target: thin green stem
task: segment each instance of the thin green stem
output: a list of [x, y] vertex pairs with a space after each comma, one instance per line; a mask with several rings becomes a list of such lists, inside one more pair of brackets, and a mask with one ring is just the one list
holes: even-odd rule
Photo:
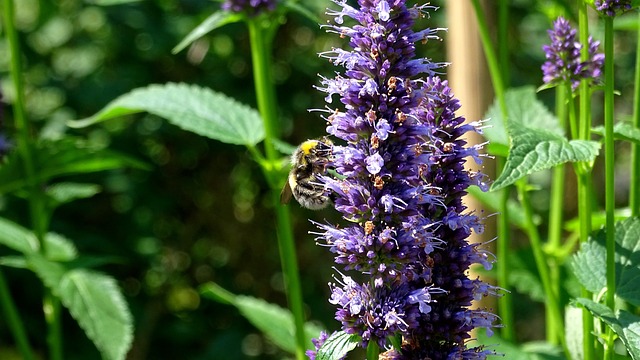
[[[497, 286], [506, 290], [509, 286], [508, 278], [509, 272], [506, 259], [509, 257], [509, 243], [507, 240], [510, 238], [509, 227], [508, 201], [511, 187], [507, 187], [501, 191], [499, 206], [502, 212], [497, 221], [498, 239], [496, 249], [496, 257], [501, 260], [497, 265]], [[502, 296], [499, 300], [499, 314], [502, 320], [503, 326], [500, 333], [503, 338], [511, 342], [516, 342], [512, 296]], [[504, 158], [498, 156], [495, 167], [500, 169], [504, 167]]]
[[498, 53], [502, 79], [504, 88], [508, 88], [510, 82], [509, 77], [510, 77], [508, 37], [509, 33], [508, 29], [509, 11], [509, 0], [499, 0], [498, 21]]
[[[525, 180], [521, 179], [516, 184], [520, 201], [522, 205], [525, 215], [525, 230], [530, 241], [538, 271], [545, 295], [546, 306], [547, 310], [551, 315], [548, 317], [551, 322], [547, 327], [554, 327], [556, 335], [564, 334], [563, 319], [558, 304], [558, 300], [552, 289], [548, 267], [542, 247], [542, 242], [536, 226], [533, 220], [533, 209], [527, 189], [527, 184]], [[552, 343], [558, 343], [558, 338], [546, 339]], [[564, 336], [559, 336], [560, 343], [564, 346]]]
[[[547, 250], [550, 255], [549, 268], [552, 290], [556, 299], [559, 299], [560, 293], [560, 264], [562, 260], [558, 257], [561, 247], [564, 202], [565, 180], [565, 170], [564, 165], [560, 165], [553, 168], [549, 220]], [[560, 126], [564, 129], [566, 126], [568, 114], [567, 107], [567, 86], [570, 90], [570, 86], [565, 84], [556, 88], [556, 113]], [[547, 326], [547, 338], [551, 339], [561, 337], [561, 334], [557, 334], [555, 327]], [[551, 312], [547, 312], [547, 322], [551, 322]], [[574, 115], [575, 119], [575, 108], [572, 107]], [[563, 304], [559, 304], [561, 310]], [[570, 96], [569, 101], [573, 102]]]
[[61, 304], [59, 299], [54, 296], [47, 290], [48, 294], [45, 296], [43, 309], [44, 307], [45, 318], [48, 325], [47, 341], [50, 351], [50, 360], [63, 360], [62, 339], [61, 309]]
[[[478, 0], [472, 1], [478, 23], [481, 41], [489, 69], [495, 94], [498, 101], [503, 118], [507, 123], [507, 109], [504, 95], [505, 93], [505, 82], [491, 41], [485, 16], [481, 6]], [[499, 215], [497, 225], [497, 244], [496, 255], [500, 262], [497, 268], [497, 276], [498, 286], [505, 289], [509, 288], [508, 278], [509, 268], [506, 260], [508, 256], [510, 240], [508, 210], [507, 205], [510, 193], [509, 188], [503, 190], [503, 194], [500, 201]], [[504, 296], [499, 300], [500, 314], [504, 326], [501, 333], [504, 338], [510, 341], [515, 341], [515, 328], [513, 312], [512, 300], [510, 296]], [[505, 160], [499, 157], [496, 162], [496, 169], [501, 171], [504, 166]], [[506, 41], [502, 46], [502, 56], [506, 56]]]
[[[14, 9], [12, 0], [4, 0], [4, 21], [7, 38], [11, 52], [11, 65], [10, 69], [12, 82], [14, 87], [14, 117], [18, 140], [18, 149], [23, 160], [25, 177], [29, 187], [29, 208], [32, 225], [35, 234], [40, 244], [40, 252], [46, 255], [46, 246], [45, 237], [47, 225], [47, 212], [42, 191], [37, 180], [34, 159], [31, 149], [32, 140], [25, 110], [24, 89], [20, 47], [14, 20]], [[49, 354], [52, 360], [62, 360], [62, 342], [60, 318], [60, 305], [51, 308], [52, 313], [48, 313], [47, 303], [55, 304], [60, 302], [47, 290], [43, 303], [49, 334]]]
[[35, 358], [28, 339], [24, 326], [11, 295], [3, 274], [0, 269], [0, 306], [2, 307], [6, 321], [12, 333], [17, 345], [19, 351], [25, 360], [34, 360]]
[[[592, 229], [591, 223], [592, 211], [592, 197], [591, 164], [579, 163], [574, 166], [576, 170], [578, 186], [578, 202], [580, 226], [580, 239], [582, 245], [587, 242]], [[589, 85], [586, 81], [582, 81], [579, 86], [579, 102], [580, 114], [579, 139], [584, 140], [590, 140], [591, 120], [591, 115], [590, 104], [591, 94]], [[593, 323], [593, 317], [587, 309], [583, 309], [582, 315], [583, 331], [583, 355], [585, 360], [590, 360], [595, 358], [594, 348], [595, 340], [593, 333], [594, 328]], [[579, 28], [579, 42], [584, 45], [581, 50], [581, 59], [586, 62], [589, 58], [588, 47], [589, 36], [588, 25], [587, 5], [584, 0], [577, 0]], [[581, 292], [583, 297], [592, 298], [592, 295], [584, 287]]]
[[[640, 216], [640, 145], [632, 142], [631, 149], [631, 167], [630, 190], [630, 200], [629, 200], [632, 216]], [[636, 41], [637, 45], [636, 54], [634, 100], [634, 109], [633, 114], [634, 124], [637, 129], [640, 129], [640, 27], [638, 27], [638, 32]]]
[[281, 263], [284, 275], [289, 307], [293, 315], [295, 327], [296, 351], [296, 359], [301, 360], [306, 358], [305, 353], [304, 312], [295, 245], [293, 235], [290, 214], [288, 208], [280, 204], [279, 197], [279, 187], [281, 183], [277, 175], [279, 156], [273, 144], [278, 135], [277, 103], [274, 84], [272, 78], [271, 45], [272, 23], [258, 17], [248, 21], [251, 43], [251, 51], [253, 64], [255, 88], [259, 110], [263, 118], [266, 132], [265, 142], [265, 149], [266, 159], [272, 166], [263, 169], [271, 187], [273, 203], [276, 209], [278, 241]]
[[[614, 140], [613, 136], [614, 118], [614, 82], [613, 21], [613, 17], [604, 17], [605, 33], [604, 47], [605, 49], [605, 63], [604, 70], [605, 78], [604, 101], [604, 120], [605, 134], [604, 138], [605, 146], [605, 185], [606, 239], [606, 272], [607, 276], [606, 280], [607, 286], [606, 299], [606, 303], [609, 308], [615, 309], [615, 294], [616, 290], [615, 265], [615, 242], [614, 231], [615, 193], [614, 170]], [[606, 359], [613, 359], [613, 339], [610, 328], [608, 331], [609, 335], [605, 349]]]
[[490, 37], [485, 15], [481, 6], [479, 0], [471, 0], [476, 14], [481, 41], [487, 62], [496, 98], [498, 99], [502, 115], [503, 115], [506, 122], [507, 108], [504, 99], [505, 85], [493, 45]]

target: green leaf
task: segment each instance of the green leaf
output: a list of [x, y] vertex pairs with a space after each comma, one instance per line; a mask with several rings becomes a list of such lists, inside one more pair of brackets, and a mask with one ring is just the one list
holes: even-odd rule
[[356, 348], [361, 342], [361, 338], [354, 334], [348, 334], [343, 331], [337, 331], [332, 334], [324, 343], [318, 351], [316, 356], [316, 360], [337, 360], [342, 358], [348, 354], [352, 350]]
[[585, 307], [595, 316], [602, 320], [617, 334], [624, 344], [626, 349], [634, 360], [640, 360], [640, 317], [623, 310], [619, 310], [615, 313], [607, 306], [588, 299], [578, 298], [576, 301]]
[[[5, 218], [0, 218], [0, 244], [4, 245], [25, 255], [35, 253], [39, 251], [40, 245], [34, 233], [31, 231]], [[54, 233], [48, 233], [45, 238], [46, 246], [46, 258], [55, 261], [70, 261], [77, 258], [78, 252], [74, 244], [69, 240], [61, 235]]]
[[[616, 271], [616, 296], [636, 306], [640, 306], [640, 288], [637, 281], [640, 277], [640, 218], [630, 218], [615, 224], [615, 233], [616, 249], [615, 253]], [[586, 289], [594, 293], [598, 293], [606, 287], [606, 257], [605, 236], [604, 229], [588, 240], [574, 256], [571, 263], [574, 273], [580, 282], [584, 285]]]
[[[615, 140], [622, 140], [640, 144], [640, 129], [636, 128], [632, 123], [628, 122], [619, 122], [614, 124], [614, 128], [613, 131]], [[604, 137], [605, 130], [603, 126], [599, 126], [592, 129], [592, 132], [600, 135]]]
[[25, 254], [31, 253], [36, 251], [40, 248], [37, 239], [31, 231], [7, 219], [0, 217], [0, 244], [19, 252]]
[[73, 200], [92, 197], [101, 191], [101, 187], [95, 184], [64, 182], [51, 185], [46, 189], [46, 193], [49, 197], [51, 201], [51, 205], [55, 206], [73, 201]]
[[570, 141], [561, 136], [546, 130], [535, 129], [522, 126], [512, 130], [512, 145], [503, 171], [499, 177], [491, 186], [492, 191], [497, 190], [512, 184], [521, 178], [538, 171], [548, 169], [567, 162], [592, 161], [599, 153], [600, 143], [594, 141], [576, 140]]
[[[475, 185], [468, 188], [468, 193], [483, 204], [488, 209], [495, 211], [499, 211], [498, 204], [496, 200], [497, 199], [501, 198], [502, 194], [495, 192], [485, 192]], [[522, 229], [525, 229], [526, 225], [524, 211], [519, 203], [513, 200], [509, 200], [507, 204], [508, 217], [510, 222]], [[533, 219], [535, 224], [540, 224], [541, 220], [540, 216], [536, 214]], [[506, 191], [505, 189], [500, 191]]]
[[[264, 334], [280, 348], [291, 353], [295, 353], [296, 349], [295, 334], [293, 316], [289, 311], [278, 306], [253, 297], [238, 295], [234, 295], [221, 287], [214, 283], [206, 283], [200, 289], [202, 295], [213, 300], [235, 306], [243, 316]], [[307, 340], [307, 347], [311, 349], [312, 345], [311, 339], [315, 337], [320, 333], [321, 329], [312, 323], [305, 323], [305, 333]]]
[[[148, 168], [145, 164], [126, 155], [106, 149], [100, 149], [89, 146], [84, 142], [71, 139], [65, 139], [60, 141], [39, 143], [32, 149], [35, 160], [34, 167], [37, 171], [34, 178], [36, 182], [44, 182], [59, 176], [84, 173], [89, 173], [126, 167], [131, 167], [143, 169]], [[26, 184], [22, 161], [18, 154], [14, 152], [0, 169], [0, 193], [15, 191], [23, 188]]]
[[[234, 304], [245, 318], [248, 320], [280, 348], [291, 353], [295, 353], [296, 349], [295, 336], [293, 318], [289, 311], [278, 306], [253, 297], [238, 295], [235, 299]], [[305, 324], [305, 332], [307, 339], [307, 347], [313, 346], [311, 340], [315, 336], [320, 332], [320, 329], [310, 324]]]
[[565, 334], [567, 349], [571, 356], [571, 360], [580, 360], [584, 359], [583, 338], [582, 313], [583, 312], [581, 308], [569, 305], [565, 307], [565, 311], [564, 316], [565, 320], [565, 324], [571, 324], [571, 326], [565, 326]]
[[562, 129], [559, 127], [557, 119], [548, 110], [541, 102], [537, 100], [535, 87], [529, 86], [506, 90], [505, 99], [507, 110], [508, 121], [504, 120], [497, 98], [484, 116], [491, 120], [486, 124], [490, 125], [482, 131], [491, 144], [499, 144], [508, 147], [510, 143], [508, 133], [512, 127], [525, 126], [529, 128], [545, 129], [559, 135], [563, 135]]
[[[490, 190], [494, 191], [512, 184], [519, 179], [534, 172], [550, 168], [566, 162], [591, 161], [598, 155], [600, 144], [596, 142], [577, 140], [570, 141], [565, 138], [556, 118], [536, 97], [535, 90], [532, 86], [508, 90], [505, 95], [505, 100], [507, 104], [508, 119], [505, 123], [497, 102], [492, 106], [487, 114], [491, 119], [490, 127], [484, 129], [485, 136], [493, 143], [510, 146], [508, 159], [500, 176], [492, 186]], [[509, 136], [507, 140], [507, 131]]]
[[226, 11], [216, 11], [208, 17], [188, 34], [181, 42], [172, 49], [172, 53], [176, 54], [198, 39], [212, 31], [225, 25], [239, 21], [243, 18], [240, 14]]
[[[496, 334], [490, 337], [486, 335], [486, 330], [482, 329], [476, 332], [477, 342], [487, 348], [495, 350], [499, 355], [503, 355], [505, 359], [532, 360], [561, 360], [565, 358], [562, 355], [562, 349], [555, 345], [544, 342], [531, 342], [518, 345], [509, 342], [501, 338]], [[469, 346], [477, 346], [473, 344]]]
[[70, 127], [84, 127], [99, 122], [129, 114], [139, 113], [145, 111], [164, 118], [171, 123], [184, 129], [209, 138], [232, 144], [252, 146], [263, 140], [265, 135], [264, 125], [257, 111], [226, 96], [206, 88], [184, 84], [169, 83], [164, 85], [153, 85], [143, 88], [136, 89], [115, 99], [99, 112], [90, 118], [69, 123]]
[[56, 261], [65, 262], [72, 261], [78, 257], [78, 253], [77, 249], [73, 243], [68, 239], [61, 235], [56, 233], [48, 233], [46, 237], [46, 258], [52, 261]]
[[0, 257], [0, 266], [3, 266], [15, 268], [24, 269], [28, 268], [27, 259], [23, 256], [2, 256], [4, 257]]
[[114, 360], [124, 359], [131, 345], [133, 337], [133, 324], [131, 314], [115, 280], [109, 276], [84, 269], [74, 269], [68, 270], [61, 264], [47, 260], [36, 254], [32, 254], [28, 260], [30, 267], [42, 280], [54, 295], [58, 297], [87, 335], [94, 343], [105, 359]]

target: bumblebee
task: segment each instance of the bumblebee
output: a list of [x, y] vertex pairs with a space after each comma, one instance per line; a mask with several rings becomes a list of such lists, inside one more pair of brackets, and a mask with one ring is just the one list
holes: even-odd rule
[[319, 183], [317, 176], [325, 173], [332, 155], [332, 143], [327, 139], [320, 140], [308, 140], [299, 145], [292, 155], [291, 160], [292, 168], [288, 176], [288, 179], [281, 192], [280, 200], [282, 204], [287, 204], [293, 196], [300, 205], [311, 210], [318, 210], [327, 206], [330, 202], [329, 196], [325, 190], [323, 184]]

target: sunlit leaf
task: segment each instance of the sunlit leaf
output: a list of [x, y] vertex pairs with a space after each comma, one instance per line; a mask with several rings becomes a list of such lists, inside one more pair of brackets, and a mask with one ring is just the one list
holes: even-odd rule
[[179, 52], [192, 43], [210, 32], [227, 24], [228, 24], [240, 21], [242, 18], [241, 14], [225, 11], [216, 11], [208, 17], [188, 34], [181, 42], [172, 49], [172, 53], [175, 54]]
[[[616, 250], [615, 254], [616, 270], [616, 296], [636, 306], [640, 306], [640, 288], [637, 283], [640, 278], [640, 218], [630, 218], [615, 224], [615, 232]], [[580, 282], [584, 285], [586, 289], [594, 293], [598, 293], [606, 287], [606, 259], [605, 232], [603, 230], [598, 232], [588, 241], [582, 245], [580, 250], [574, 256], [571, 263], [574, 273]]]
[[0, 217], [0, 244], [19, 252], [25, 254], [37, 251], [39, 249], [39, 245], [37, 239], [31, 231], [7, 219]]
[[[233, 294], [213, 283], [204, 284], [200, 289], [202, 295], [213, 300], [235, 306], [245, 318], [276, 344], [280, 348], [291, 353], [296, 353], [296, 346], [293, 316], [289, 311], [278, 306], [253, 297], [237, 295]], [[307, 347], [310, 348], [313, 346], [311, 339], [318, 336], [322, 329], [311, 323], [305, 323], [305, 333], [307, 340]]]
[[599, 143], [590, 141], [574, 140], [570, 141], [564, 137], [563, 131], [554, 115], [536, 98], [535, 88], [531, 87], [524, 87], [506, 91], [505, 97], [508, 119], [504, 119], [497, 102], [493, 104], [486, 116], [490, 119], [488, 127], [482, 131], [494, 146], [510, 146], [506, 164], [500, 176], [492, 185], [491, 190], [497, 190], [512, 184], [524, 176], [568, 162], [591, 161], [598, 155]]
[[529, 128], [546, 129], [546, 130], [559, 135], [563, 134], [562, 130], [559, 126], [556, 118], [541, 102], [537, 100], [535, 89], [529, 86], [506, 90], [505, 99], [507, 110], [508, 121], [504, 120], [497, 98], [484, 116], [487, 120], [487, 128], [483, 129], [483, 133], [491, 144], [496, 144], [508, 147], [510, 143], [509, 139], [508, 130], [510, 126], [526, 126]]
[[479, 344], [490, 350], [494, 350], [498, 355], [502, 355], [506, 359], [531, 360], [564, 360], [562, 354], [562, 350], [559, 346], [550, 344], [545, 342], [532, 342], [521, 344], [514, 344], [501, 338], [497, 333], [490, 337], [486, 335], [486, 330], [481, 328], [476, 334], [478, 344], [470, 343], [470, 348]]
[[599, 154], [600, 143], [594, 141], [576, 140], [569, 140], [546, 130], [534, 129], [522, 126], [511, 129], [512, 145], [504, 169], [499, 177], [492, 185], [491, 190], [497, 190], [503, 188], [530, 174], [568, 162], [591, 161]]
[[565, 326], [565, 336], [567, 349], [571, 355], [571, 360], [584, 360], [582, 316], [583, 311], [581, 308], [573, 306], [566, 306], [564, 316], [565, 324], [571, 324], [571, 326]]
[[164, 118], [173, 124], [197, 134], [227, 143], [252, 146], [263, 140], [265, 135], [264, 125], [257, 111], [226, 96], [206, 88], [184, 84], [169, 83], [164, 85], [153, 85], [143, 88], [136, 89], [115, 99], [99, 112], [90, 118], [68, 123], [73, 127], [83, 127], [110, 119], [145, 111]]
[[356, 348], [361, 342], [361, 338], [354, 334], [348, 334], [343, 331], [337, 331], [332, 334], [324, 343], [318, 351], [316, 356], [316, 360], [338, 360], [347, 355], [347, 353]]
[[[498, 192], [484, 192], [474, 185], [469, 187], [468, 190], [469, 194], [482, 203], [484, 206], [493, 211], [499, 211], [499, 200], [502, 195]], [[508, 218], [511, 223], [522, 229], [526, 227], [524, 211], [519, 203], [514, 200], [509, 200], [507, 203]], [[540, 216], [534, 215], [534, 224], [540, 224], [541, 220]]]
[[[636, 128], [632, 123], [626, 122], [619, 122], [614, 124], [613, 134], [615, 140], [622, 140], [637, 143], [635, 144], [640, 144], [640, 129]], [[592, 132], [600, 135], [604, 136], [605, 130], [603, 126], [599, 126], [592, 129]]]
[[44, 283], [69, 311], [73, 317], [102, 354], [103, 358], [111, 360], [120, 360], [125, 358], [133, 340], [133, 321], [127, 305], [122, 294], [115, 281], [112, 277], [96, 272], [84, 269], [68, 269], [61, 264], [46, 259], [34, 253], [27, 259], [31, 269], [41, 278]]
[[77, 183], [66, 182], [62, 183], [51, 184], [46, 190], [46, 193], [50, 198], [55, 206], [73, 201], [73, 200], [92, 197], [101, 191], [101, 187], [95, 184]]
[[[110, 150], [97, 148], [90, 146], [83, 141], [71, 139], [67, 139], [60, 141], [38, 143], [32, 150], [35, 172], [34, 179], [38, 184], [56, 177], [67, 175], [96, 172], [127, 167], [143, 169], [148, 168], [146, 164], [127, 155]], [[27, 178], [24, 172], [24, 166], [16, 151], [0, 169], [0, 193], [15, 191], [27, 186]]]
[[633, 360], [640, 360], [640, 317], [623, 310], [618, 310], [615, 312], [604, 304], [597, 303], [588, 299], [580, 298], [575, 301], [587, 308], [593, 315], [603, 321], [615, 332], [625, 345], [626, 349]]

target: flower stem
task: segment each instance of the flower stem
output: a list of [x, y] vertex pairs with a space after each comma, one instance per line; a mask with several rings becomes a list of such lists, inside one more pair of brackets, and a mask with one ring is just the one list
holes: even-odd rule
[[[552, 175], [551, 197], [549, 215], [548, 238], [547, 248], [548, 252], [551, 256], [549, 262], [549, 269], [552, 290], [557, 300], [560, 296], [560, 265], [563, 261], [559, 256], [561, 245], [564, 201], [565, 181], [565, 166], [562, 164], [554, 167]], [[560, 125], [563, 129], [566, 128], [567, 118], [567, 94], [569, 96], [570, 106], [573, 113], [573, 118], [575, 118], [575, 110], [571, 96], [570, 89], [570, 84], [565, 84], [559, 86], [556, 90], [556, 114]], [[556, 334], [556, 327], [547, 326], [547, 338], [559, 338], [563, 334]], [[547, 312], [547, 322], [551, 321], [551, 312]], [[560, 306], [559, 310], [562, 310], [562, 304], [557, 304]]]
[[[605, 185], [606, 239], [606, 282], [607, 286], [606, 299], [606, 305], [613, 310], [615, 309], [615, 294], [616, 290], [615, 265], [615, 233], [614, 229], [615, 193], [614, 170], [614, 140], [613, 136], [614, 118], [614, 71], [613, 67], [614, 63], [613, 42], [613, 17], [607, 15], [604, 19], [605, 38], [604, 42], [605, 54], [605, 64], [604, 68], [605, 80], [604, 98], [605, 156]], [[609, 333], [605, 349], [605, 359], [613, 359], [613, 338], [610, 327], [607, 331]]]
[[11, 296], [3, 274], [0, 270], [0, 305], [3, 310], [7, 324], [11, 330], [19, 351], [25, 360], [33, 360], [35, 359], [22, 321]]
[[[640, 145], [632, 142], [631, 149], [631, 168], [630, 191], [630, 200], [629, 200], [632, 216], [636, 217], [640, 216]], [[635, 128], [640, 129], [640, 27], [638, 28], [636, 57], [635, 76], [634, 111], [633, 116]]]
[[[478, 0], [473, 0], [472, 3], [474, 7], [481, 39], [486, 59], [488, 64], [496, 98], [498, 99], [502, 115], [506, 123], [507, 115], [506, 103], [504, 97], [505, 89], [505, 85], [502, 72], [501, 72], [489, 34], [485, 16]], [[505, 289], [509, 287], [508, 280], [509, 268], [506, 260], [508, 256], [510, 240], [509, 223], [507, 205], [509, 197], [510, 189], [506, 188], [502, 192], [500, 200], [498, 212], [502, 215], [498, 217], [497, 226], [497, 236], [496, 257], [501, 260], [497, 267], [497, 277], [498, 287]], [[500, 312], [503, 326], [501, 334], [506, 340], [515, 341], [515, 327], [513, 319], [513, 311], [512, 300], [510, 296], [504, 296], [499, 300]], [[505, 160], [502, 158], [496, 159], [496, 169], [503, 169]], [[504, 48], [501, 53], [504, 59], [507, 46], [503, 44]]]
[[[14, 8], [12, 0], [3, 0], [4, 20], [6, 35], [9, 44], [11, 55], [10, 69], [12, 82], [14, 87], [14, 100], [13, 104], [15, 124], [18, 140], [18, 147], [24, 166], [24, 173], [29, 189], [29, 202], [30, 216], [33, 230], [40, 244], [40, 250], [42, 254], [46, 254], [46, 245], [45, 238], [47, 223], [47, 214], [42, 191], [36, 179], [36, 172], [32, 150], [32, 141], [24, 105], [24, 87], [22, 75], [21, 54], [14, 18]], [[60, 321], [60, 306], [51, 308], [52, 313], [47, 313], [47, 303], [60, 303], [50, 292], [46, 291], [44, 302], [44, 309], [50, 337], [49, 345], [50, 359], [57, 360], [62, 360], [62, 337], [60, 331], [56, 336], [55, 332], [61, 328]]]
[[[592, 214], [592, 198], [591, 165], [584, 163], [577, 163], [574, 168], [576, 169], [578, 186], [578, 203], [580, 227], [580, 240], [582, 244], [586, 243], [592, 230], [591, 218]], [[579, 86], [579, 106], [580, 110], [579, 133], [579, 139], [584, 140], [590, 140], [591, 121], [590, 100], [591, 96], [589, 85], [586, 81], [582, 81]], [[593, 335], [593, 317], [587, 309], [583, 309], [582, 315], [583, 335], [583, 354], [585, 360], [595, 359], [594, 351], [595, 339]], [[580, 44], [584, 44], [581, 50], [581, 60], [586, 62], [589, 58], [588, 48], [589, 38], [587, 8], [585, 1], [579, 0], [577, 2], [578, 9], [579, 37]], [[592, 298], [592, 294], [583, 288], [580, 295], [587, 298]]]
[[62, 339], [61, 308], [60, 300], [51, 294], [47, 288], [47, 293], [44, 300], [43, 307], [47, 324], [48, 324], [47, 341], [50, 351], [50, 360], [63, 360]]
[[551, 332], [557, 336], [546, 340], [552, 343], [558, 343], [558, 338], [560, 343], [564, 346], [564, 333], [563, 320], [558, 303], [558, 299], [552, 289], [548, 268], [542, 248], [542, 242], [533, 219], [533, 209], [527, 189], [527, 184], [525, 180], [521, 179], [516, 184], [518, 191], [518, 195], [525, 214], [525, 230], [530, 241], [538, 271], [545, 295], [547, 312], [551, 315], [547, 317], [550, 322], [547, 326], [556, 329]]
[[272, 142], [278, 137], [277, 126], [278, 122], [277, 113], [277, 105], [272, 77], [271, 50], [271, 24], [258, 17], [248, 21], [250, 35], [255, 87], [259, 111], [262, 116], [265, 125], [266, 135], [264, 143], [266, 157], [271, 166], [263, 169], [271, 188], [272, 200], [276, 210], [278, 242], [289, 307], [294, 319], [296, 345], [296, 358], [300, 360], [305, 359], [305, 350], [304, 315], [302, 294], [298, 270], [297, 258], [290, 216], [288, 208], [280, 204], [279, 197], [279, 190], [280, 180], [277, 175], [279, 169], [274, 165], [278, 163], [278, 154]]

